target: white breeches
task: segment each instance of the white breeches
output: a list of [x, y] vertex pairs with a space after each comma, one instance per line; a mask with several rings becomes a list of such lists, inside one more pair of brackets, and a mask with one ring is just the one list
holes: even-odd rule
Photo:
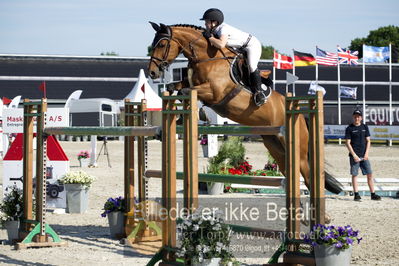
[[255, 71], [258, 67], [258, 63], [260, 59], [262, 51], [262, 46], [260, 42], [256, 37], [252, 36], [246, 48], [245, 49], [247, 52], [247, 58], [250, 70], [251, 73]]

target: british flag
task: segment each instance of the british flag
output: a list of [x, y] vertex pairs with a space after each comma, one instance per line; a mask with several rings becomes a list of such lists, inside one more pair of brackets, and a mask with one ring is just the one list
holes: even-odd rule
[[345, 64], [354, 65], [358, 65], [358, 51], [353, 51], [353, 52], [348, 49], [342, 48], [339, 46], [337, 46], [337, 48], [339, 64]]

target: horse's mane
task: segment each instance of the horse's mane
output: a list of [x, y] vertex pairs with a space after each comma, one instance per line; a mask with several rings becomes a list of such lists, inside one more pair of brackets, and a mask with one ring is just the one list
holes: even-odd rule
[[196, 30], [205, 30], [205, 28], [202, 28], [204, 27], [188, 24], [173, 24], [175, 25], [170, 25], [170, 27], [181, 27], [192, 28]]

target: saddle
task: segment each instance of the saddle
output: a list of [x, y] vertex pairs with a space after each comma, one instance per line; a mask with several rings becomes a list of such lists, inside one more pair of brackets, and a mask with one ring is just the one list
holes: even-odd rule
[[[233, 51], [236, 55], [230, 64], [230, 76], [233, 81], [235, 83], [244, 87], [251, 92], [250, 87], [250, 73], [249, 66], [248, 66], [246, 53], [245, 51], [241, 51], [233, 50]], [[272, 81], [269, 77], [269, 76], [271, 72], [270, 70], [261, 70], [260, 73], [262, 81], [262, 83], [266, 85], [266, 87], [271, 87], [272, 85]]]

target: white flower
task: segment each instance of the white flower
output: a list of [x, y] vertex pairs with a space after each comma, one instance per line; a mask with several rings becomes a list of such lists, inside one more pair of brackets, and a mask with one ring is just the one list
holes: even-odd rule
[[211, 228], [214, 230], [218, 231], [222, 228], [220, 224], [216, 224]]
[[198, 231], [199, 229], [199, 225], [194, 225], [193, 230], [194, 231]]

